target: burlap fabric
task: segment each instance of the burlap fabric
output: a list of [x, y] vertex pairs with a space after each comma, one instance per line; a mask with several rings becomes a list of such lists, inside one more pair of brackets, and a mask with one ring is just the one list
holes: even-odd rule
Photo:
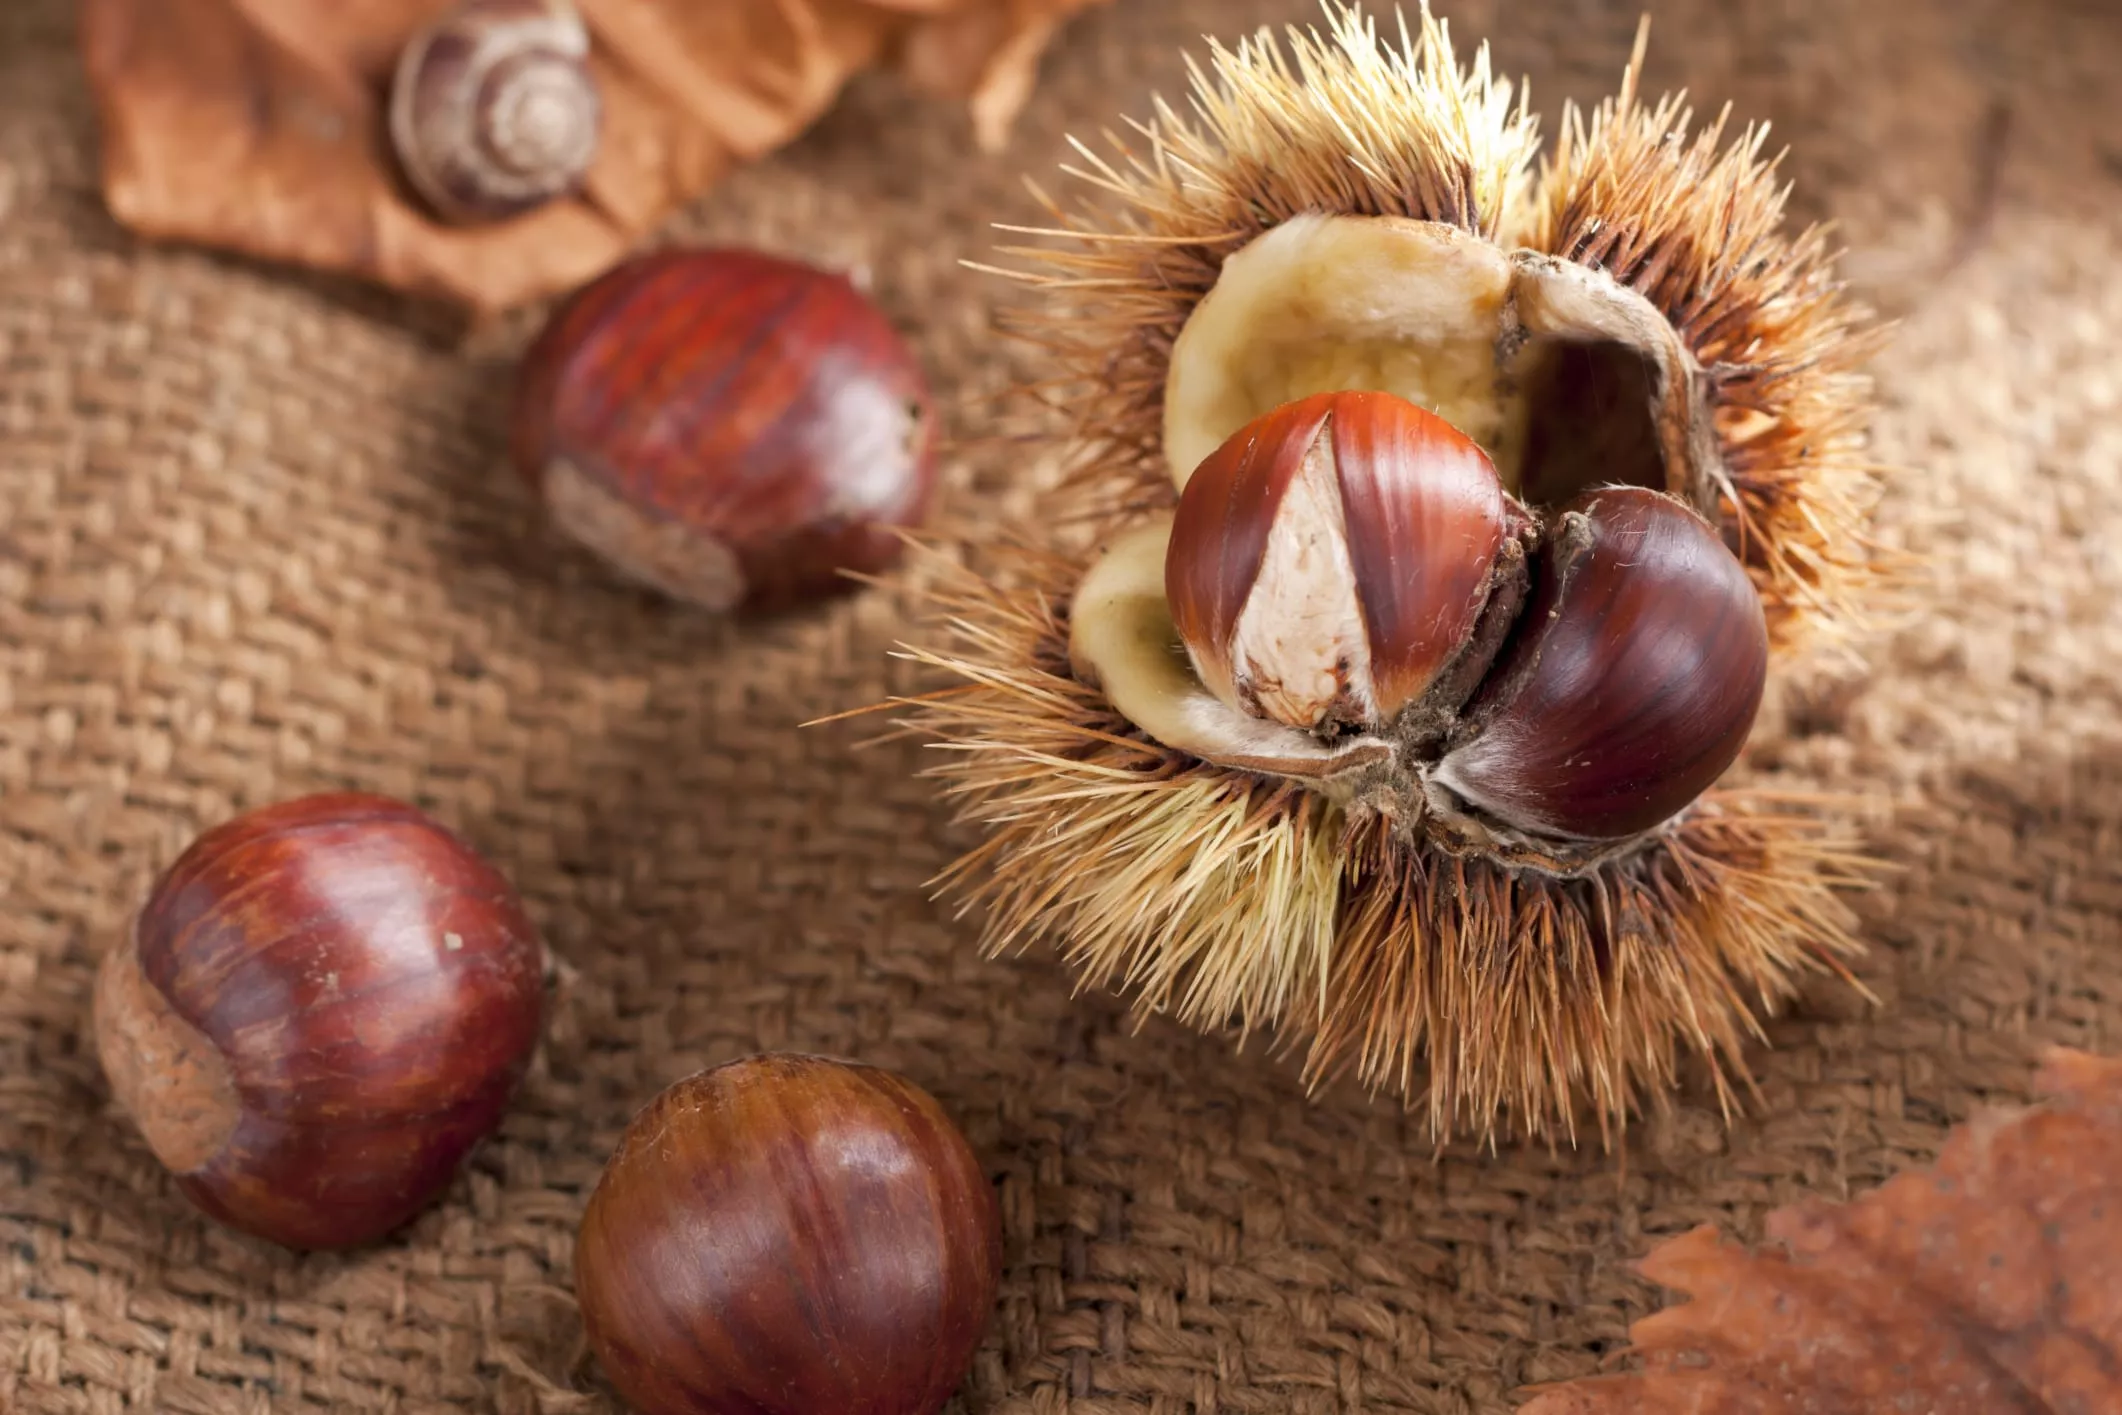
[[[606, 1411], [567, 1293], [576, 1217], [623, 1123], [656, 1089], [695, 1068], [759, 1047], [850, 1053], [906, 1072], [956, 1113], [999, 1181], [1009, 1249], [1001, 1309], [964, 1403], [1013, 1415], [1506, 1410], [1519, 1383], [1590, 1372], [1656, 1298], [1626, 1267], [1654, 1239], [1706, 1220], [1751, 1237], [1767, 1207], [1806, 1193], [1846, 1194], [1928, 1154], [1974, 1106], [2021, 1097], [2039, 1043], [2122, 1049], [2122, 616], [2122, 279], [2122, 13], [2108, 0], [1672, 0], [1658, 9], [1651, 78], [1776, 122], [1803, 210], [1843, 221], [1855, 280], [1905, 323], [1882, 372], [1881, 456], [1909, 465], [1883, 508], [1884, 539], [1929, 557], [1934, 606], [1879, 626], [1864, 668], [1823, 662], [1774, 707], [1757, 758], [1825, 788], [1883, 793], [1866, 830], [1898, 874], [1861, 901], [1877, 1015], [1828, 985], [1772, 1030], [1755, 1109], [1728, 1132], [1699, 1093], [1631, 1132], [1625, 1153], [1432, 1150], [1419, 1125], [1347, 1088], [1308, 1100], [1284, 1064], [1084, 996], [1043, 956], [990, 963], [922, 885], [959, 843], [905, 743], [855, 753], [860, 729], [793, 726], [903, 685], [886, 656], [905, 606], [877, 595], [795, 622], [738, 630], [639, 597], [554, 538], [502, 464], [507, 361], [519, 328], [461, 347], [442, 318], [372, 293], [193, 253], [142, 250], [107, 219], [93, 189], [92, 129], [62, 0], [7, 0], [0, 14], [0, 1407], [24, 1411]], [[197, 828], [269, 799], [336, 785], [407, 795], [467, 832], [516, 878], [570, 972], [546, 1050], [515, 1111], [446, 1199], [399, 1240], [356, 1255], [296, 1257], [200, 1222], [118, 1123], [83, 1030], [93, 965], [152, 876]], [[916, 336], [963, 436], [1006, 426], [982, 399], [1019, 372], [992, 342], [999, 284], [956, 267], [987, 249], [986, 221], [1030, 214], [1015, 177], [1182, 79], [1179, 46], [1309, 10], [1303, 0], [1124, 0], [1069, 33], [1009, 155], [975, 160], [963, 121], [880, 83], [860, 87], [811, 138], [715, 192], [683, 228], [870, 267], [880, 299]], [[1545, 109], [1610, 88], [1635, 25], [1636, 0], [1466, 0], [1449, 12], [1461, 36], [1488, 33]], [[1022, 451], [990, 443], [952, 461], [954, 508], [1001, 516], [1020, 495]]]

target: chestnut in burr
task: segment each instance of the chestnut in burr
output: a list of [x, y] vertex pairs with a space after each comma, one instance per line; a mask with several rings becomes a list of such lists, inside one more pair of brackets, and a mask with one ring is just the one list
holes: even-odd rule
[[[1071, 167], [1034, 233], [1014, 229], [997, 265], [1026, 295], [1011, 322], [1038, 342], [1037, 402], [1070, 401], [1044, 446], [1071, 468], [1018, 525], [923, 580], [928, 624], [905, 653], [938, 674], [935, 690], [878, 704], [937, 747], [928, 773], [976, 835], [938, 882], [996, 952], [1051, 938], [1084, 984], [1132, 995], [1140, 1012], [1242, 1037], [1274, 1032], [1317, 1084], [1345, 1075], [1427, 1112], [1433, 1136], [1615, 1138], [1694, 1062], [1735, 1103], [1761, 1023], [1815, 966], [1840, 970], [1862, 947], [1842, 890], [1870, 884], [1876, 867], [1830, 799], [1793, 789], [1773, 755], [1717, 778], [1752, 724], [1763, 663], [1749, 586], [1775, 657], [1826, 637], [1857, 649], [1867, 601], [1896, 578], [1869, 526], [1888, 472], [1867, 437], [1881, 328], [1838, 272], [1830, 234], [1789, 225], [1788, 177], [1758, 128], [1691, 118], [1686, 99], [1647, 89], [1644, 40], [1606, 101], [1566, 111], [1548, 144], [1522, 91], [1427, 12], [1397, 29], [1371, 5], [1328, 0], [1322, 24], [1216, 47], [1189, 64], [1194, 103], [1164, 105]], [[1331, 436], [1312, 442], [1278, 497], [1197, 499], [1195, 481], [1299, 438], [1307, 399], [1385, 394], [1430, 413], [1479, 450], [1529, 523], [1502, 543], [1411, 513], [1406, 538], [1347, 495], [1351, 472], [1426, 498], [1422, 465], [1359, 468]], [[1472, 637], [1411, 701], [1380, 684], [1447, 651], [1469, 620], [1448, 588], [1493, 551], [1499, 562]], [[1605, 553], [1609, 487], [1665, 494], [1641, 565]], [[1356, 551], [1389, 541], [1406, 573], [1364, 573]], [[1414, 459], [1456, 484], [1465, 447]], [[1552, 576], [1547, 603], [1528, 613], [1510, 589]]]
[[1742, 567], [1707, 521], [1670, 496], [1641, 488], [1611, 487], [1584, 494], [1557, 509], [1540, 560], [1536, 583], [1518, 630], [1465, 716], [1465, 725], [1431, 774], [1431, 787], [1530, 835], [1592, 840], [1622, 840], [1655, 827], [1689, 805], [1734, 762], [1754, 722], [1766, 682], [1768, 643], [1761, 603]]
[[1166, 589], [1178, 631], [1205, 683], [1224, 701], [1251, 714], [1309, 730], [1381, 727], [1421, 697], [1465, 651], [1498, 583], [1515, 563], [1504, 551], [1524, 517], [1508, 499], [1488, 455], [1441, 418], [1407, 401], [1383, 393], [1345, 392], [1310, 396], [1274, 410], [1214, 451], [1193, 473], [1177, 508], [1167, 555]]

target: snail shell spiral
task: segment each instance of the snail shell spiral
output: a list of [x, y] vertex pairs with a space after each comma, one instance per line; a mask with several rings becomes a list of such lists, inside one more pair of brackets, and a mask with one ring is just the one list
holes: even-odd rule
[[588, 33], [579, 16], [565, 0], [468, 0], [408, 43], [399, 60], [390, 106], [390, 136], [407, 179], [438, 216], [455, 223], [490, 221], [517, 215], [577, 189], [596, 154], [602, 118], [602, 100], [587, 65]]

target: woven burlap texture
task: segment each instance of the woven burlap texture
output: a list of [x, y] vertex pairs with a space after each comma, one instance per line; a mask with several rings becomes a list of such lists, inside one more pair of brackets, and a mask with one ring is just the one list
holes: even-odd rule
[[[645, 599], [554, 538], [502, 461], [511, 328], [463, 344], [437, 311], [200, 253], [142, 249], [107, 218], [94, 191], [94, 134], [61, 0], [0, 5], [0, 1408], [21, 1412], [608, 1411], [568, 1297], [574, 1223], [604, 1159], [637, 1106], [690, 1070], [760, 1047], [849, 1053], [910, 1075], [958, 1117], [999, 1183], [1008, 1249], [1000, 1311], [963, 1396], [968, 1411], [1033, 1415], [1507, 1411], [1518, 1384], [1588, 1373], [1658, 1297], [1626, 1268], [1653, 1240], [1707, 1220], [1752, 1238], [1767, 1207], [1812, 1192], [1840, 1196], [1934, 1153], [1948, 1125], [1984, 1103], [2022, 1098], [2039, 1044], [2122, 1049], [2122, 617], [2111, 612], [2122, 566], [2122, 108], [2122, 15], [2106, 0], [1675, 0], [1658, 7], [1649, 79], [1775, 122], [1803, 213], [1841, 221], [1853, 280], [1903, 324], [1881, 372], [1880, 456], [1903, 465], [1881, 512], [1884, 541], [1928, 557], [1929, 609], [1878, 626], [1864, 667], [1818, 662], [1773, 706], [1754, 759], [1798, 784], [1880, 795], [1863, 829], [1894, 875], [1858, 901], [1878, 1012], [1825, 983], [1771, 1030], [1753, 1110], [1728, 1131], [1699, 1090], [1630, 1132], [1624, 1153], [1432, 1150], [1420, 1123], [1349, 1088], [1307, 1098], [1285, 1062], [1082, 996], [1045, 955], [990, 962], [922, 885], [962, 845], [906, 742], [857, 751], [863, 728], [794, 725], [910, 685], [887, 655], [908, 608], [880, 593], [785, 623], [736, 629]], [[568, 971], [547, 1047], [508, 1121], [440, 1204], [395, 1241], [351, 1255], [297, 1257], [201, 1222], [117, 1120], [83, 1029], [93, 967], [149, 881], [195, 831], [242, 808], [311, 789], [357, 786], [411, 797], [469, 835], [516, 879]], [[983, 399], [1026, 371], [991, 332], [1007, 287], [957, 266], [988, 251], [987, 221], [1033, 214], [1016, 180], [1183, 79], [1182, 46], [1314, 11], [1302, 0], [1122, 0], [1069, 32], [1009, 154], [978, 160], [962, 119], [881, 82], [858, 88], [810, 138], [714, 192], [682, 228], [864, 268], [933, 371], [961, 437], [1013, 427]], [[1637, 22], [1636, 0], [1464, 0], [1447, 11], [1461, 38], [1487, 34], [1545, 111], [1613, 86]], [[997, 518], [1019, 505], [1036, 459], [992, 439], [951, 459], [952, 509]]]

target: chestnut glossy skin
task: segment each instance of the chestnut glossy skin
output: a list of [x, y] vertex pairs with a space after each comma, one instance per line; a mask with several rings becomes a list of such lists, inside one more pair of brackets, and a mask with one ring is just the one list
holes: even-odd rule
[[678, 1082], [634, 1119], [587, 1205], [578, 1241], [575, 1285], [591, 1343], [613, 1384], [639, 1415], [933, 1415], [961, 1381], [992, 1314], [1000, 1272], [999, 1222], [993, 1190], [962, 1135], [924, 1091], [890, 1072], [808, 1056], [773, 1054], [739, 1060]]
[[566, 528], [635, 580], [712, 609], [774, 610], [845, 591], [854, 585], [841, 571], [876, 573], [894, 563], [902, 547], [895, 529], [920, 524], [932, 494], [934, 425], [928, 390], [912, 354], [879, 310], [843, 277], [788, 260], [743, 250], [679, 250], [637, 256], [582, 289], [553, 315], [519, 369], [512, 442], [514, 460]]
[[[1391, 394], [1354, 390], [1309, 396], [1278, 407], [1233, 434], [1195, 469], [1179, 499], [1167, 559], [1166, 595], [1176, 627], [1213, 690], [1240, 708], [1308, 728], [1322, 725], [1310, 711], [1260, 710], [1286, 686], [1272, 681], [1274, 641], [1312, 633], [1318, 601], [1304, 595], [1330, 576], [1319, 574], [1272, 605], [1260, 602], [1271, 537], [1310, 537], [1316, 528], [1285, 512], [1308, 456], [1329, 451], [1354, 597], [1364, 641], [1339, 644], [1338, 693], [1298, 692], [1302, 708], [1334, 695], [1344, 703], [1325, 710], [1325, 722], [1379, 725], [1421, 694], [1468, 643], [1490, 594], [1493, 570], [1514, 522], [1495, 468], [1480, 447], [1438, 416]], [[1252, 603], [1258, 660], [1247, 657], [1240, 620]]]
[[1534, 833], [1598, 840], [1623, 838], [1652, 828], [1686, 808], [1738, 757], [1757, 713], [1766, 677], [1767, 635], [1761, 603], [1743, 568], [1707, 522], [1669, 495], [1621, 486], [1589, 492], [1556, 509], [1544, 540], [1533, 595], [1513, 636], [1467, 714], [1479, 729], [1444, 758], [1438, 778], [1495, 816]]
[[189, 1199], [218, 1221], [295, 1248], [332, 1248], [369, 1242], [405, 1222], [442, 1192], [465, 1154], [497, 1124], [541, 1034], [544, 950], [507, 881], [459, 839], [412, 807], [377, 795], [331, 794], [294, 799], [245, 814], [201, 835], [162, 877], [136, 919], [132, 939], [107, 960], [97, 995], [97, 1040], [115, 1088]]

